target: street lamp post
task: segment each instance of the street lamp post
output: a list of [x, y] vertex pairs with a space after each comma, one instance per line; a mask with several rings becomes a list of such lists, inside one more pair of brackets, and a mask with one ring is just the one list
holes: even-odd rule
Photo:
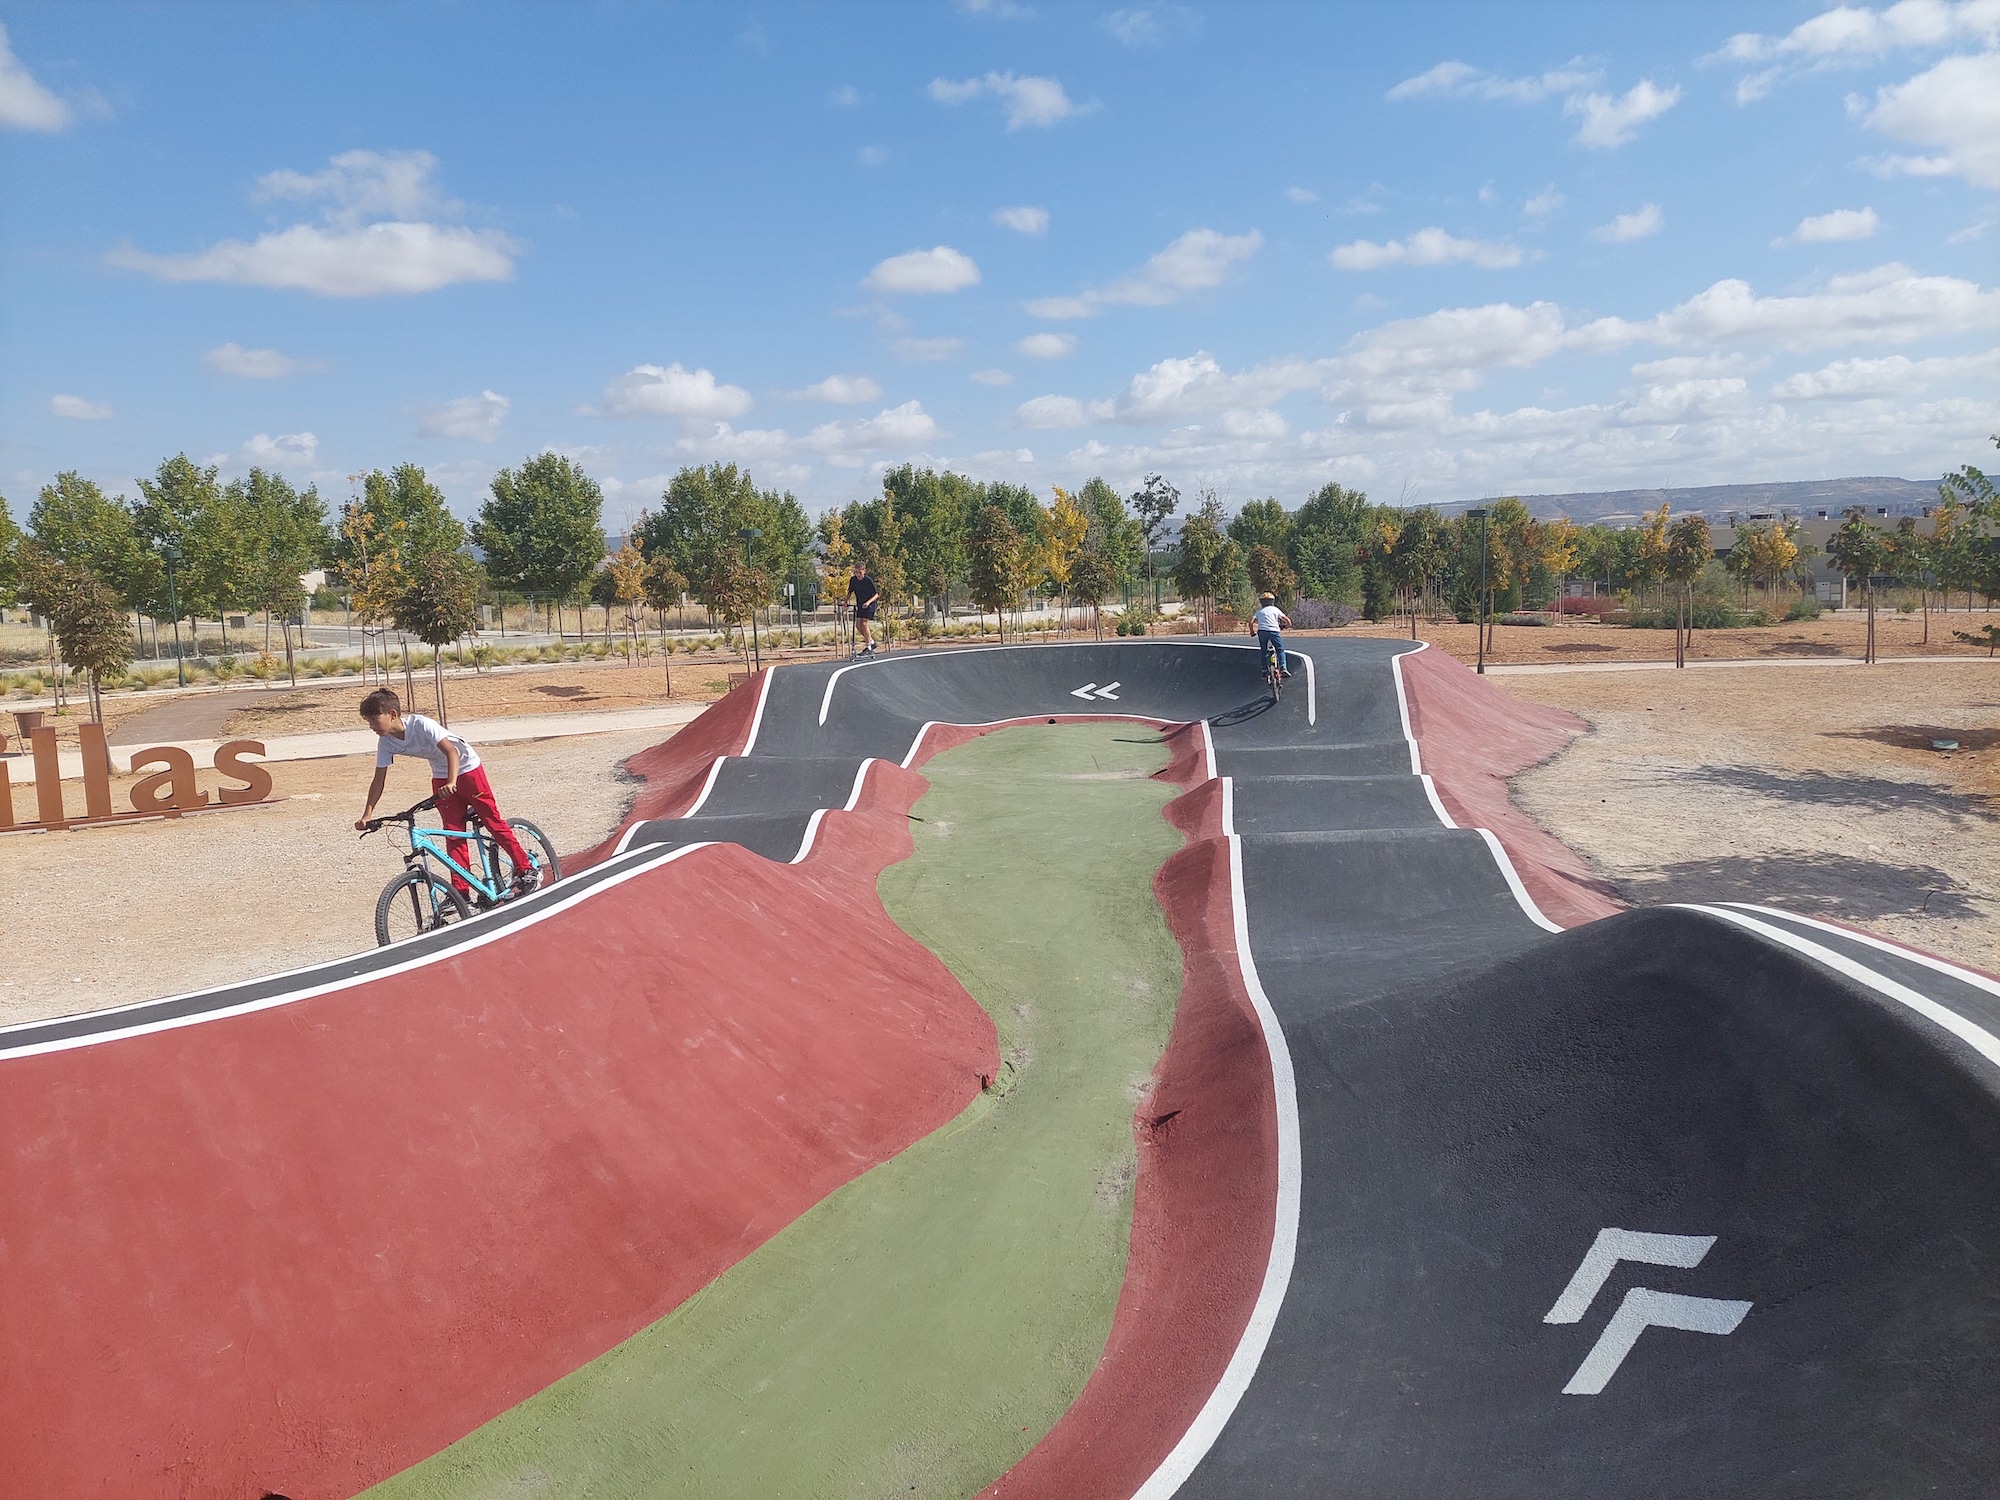
[[1478, 623], [1477, 674], [1485, 675], [1485, 655], [1487, 592], [1487, 523], [1488, 511], [1484, 509], [1473, 509], [1466, 512], [1468, 519], [1477, 519], [1480, 524], [1480, 578], [1477, 615]]
[[[746, 567], [754, 570], [752, 543], [761, 536], [761, 529], [753, 527], [739, 528], [738, 535], [743, 539]], [[750, 611], [750, 622], [753, 653], [753, 671], [761, 668], [761, 656], [757, 633], [756, 604], [753, 598]]]
[[182, 557], [181, 548], [170, 542], [162, 546], [162, 556], [166, 564], [170, 611], [172, 615], [176, 650], [177, 686], [185, 687], [186, 682], [181, 640], [178, 622], [178, 609], [175, 579], [175, 565]]

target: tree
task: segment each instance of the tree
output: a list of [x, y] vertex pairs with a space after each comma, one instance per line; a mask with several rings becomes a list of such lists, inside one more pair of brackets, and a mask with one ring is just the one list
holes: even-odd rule
[[[183, 453], [161, 463], [153, 479], [137, 481], [142, 497], [133, 509], [135, 527], [141, 540], [156, 554], [170, 543], [181, 550], [171, 593], [181, 615], [193, 621], [222, 606], [217, 585], [228, 585], [235, 562], [231, 529], [215, 522], [224, 502], [216, 467], [200, 468]], [[164, 567], [156, 575], [157, 585], [145, 603], [146, 612], [158, 618], [169, 613], [169, 592]]]
[[1250, 548], [1247, 566], [1252, 588], [1260, 594], [1268, 592], [1274, 595], [1281, 604], [1291, 604], [1296, 586], [1296, 577], [1280, 552], [1260, 542]]
[[1018, 606], [1024, 591], [1023, 536], [1000, 504], [988, 504], [979, 511], [969, 540], [971, 596], [980, 609], [993, 609], [999, 618], [1001, 639], [1005, 639], [1005, 611]]
[[497, 586], [553, 597], [558, 605], [570, 598], [596, 573], [605, 556], [605, 540], [601, 524], [602, 494], [599, 486], [566, 456], [545, 451], [524, 461], [518, 470], [503, 469], [491, 480], [490, 493], [471, 528], [472, 539], [485, 553], [488, 573]]
[[[363, 665], [367, 665], [367, 628], [390, 620], [410, 581], [401, 546], [407, 528], [399, 518], [382, 524], [374, 511], [359, 499], [352, 499], [343, 510], [335, 552], [334, 570], [348, 589], [350, 608], [363, 624]], [[381, 670], [388, 672], [385, 646]]]
[[1539, 564], [1554, 580], [1554, 596], [1558, 622], [1563, 621], [1562, 602], [1568, 576], [1578, 561], [1581, 549], [1580, 531], [1565, 517], [1556, 517], [1541, 523], [1539, 535], [1540, 545]]
[[1872, 663], [1876, 660], [1876, 633], [1874, 577], [1886, 569], [1890, 556], [1890, 545], [1887, 537], [1869, 521], [1865, 508], [1853, 505], [1843, 512], [1844, 519], [1828, 542], [1827, 555], [1851, 582], [1859, 582], [1863, 588], [1866, 609], [1865, 662]]
[[0, 495], [0, 606], [12, 606], [16, 601], [20, 584], [20, 559], [21, 533], [12, 519], [7, 499]]
[[465, 546], [468, 529], [450, 510], [445, 496], [419, 465], [405, 463], [386, 473], [377, 469], [362, 478], [362, 501], [384, 531], [401, 522], [401, 551], [412, 562], [439, 552], [458, 552]]
[[822, 547], [818, 568], [822, 598], [832, 600], [836, 614], [836, 635], [844, 628], [843, 621], [849, 595], [849, 584], [853, 575], [854, 550], [844, 533], [844, 521], [839, 511], [829, 511], [822, 518], [819, 529]]
[[108, 498], [97, 484], [67, 470], [41, 489], [28, 517], [28, 530], [38, 547], [60, 562], [84, 567], [134, 607], [142, 606], [157, 586], [161, 569], [159, 559], [147, 551], [140, 537], [130, 505], [122, 497]]
[[296, 686], [296, 664], [291, 633], [293, 615], [302, 613], [308, 598], [301, 578], [327, 558], [332, 548], [324, 506], [314, 486], [298, 492], [281, 476], [254, 467], [245, 479], [233, 481], [227, 491], [245, 525], [248, 544], [245, 550], [246, 571], [243, 586], [246, 597], [266, 614], [266, 652], [272, 615], [281, 620], [288, 675]]
[[1674, 522], [1669, 530], [1663, 568], [1664, 576], [1676, 586], [1675, 666], [1684, 668], [1692, 627], [1692, 586], [1694, 580], [1713, 557], [1713, 545], [1707, 521], [1698, 514], [1689, 514]]
[[1227, 588], [1237, 566], [1237, 545], [1223, 533], [1224, 513], [1219, 499], [1212, 490], [1206, 492], [1198, 510], [1181, 527], [1179, 555], [1174, 572], [1175, 583], [1183, 598], [1202, 602], [1204, 632], [1213, 629], [1213, 602], [1217, 593]]
[[678, 470], [661, 499], [660, 509], [649, 513], [635, 530], [649, 558], [667, 558], [689, 583], [690, 591], [714, 610], [713, 588], [722, 559], [743, 559], [742, 528], [755, 528], [761, 533], [750, 548], [755, 573], [769, 586], [772, 580], [790, 577], [805, 565], [813, 527], [793, 495], [757, 490], [750, 474], [730, 463]]
[[[1180, 497], [1179, 491], [1156, 472], [1147, 476], [1141, 488], [1132, 494], [1131, 501], [1145, 555], [1147, 581], [1156, 585], [1154, 551], [1167, 534], [1171, 520], [1179, 507]], [[1153, 602], [1157, 610], [1157, 596]]]
[[[647, 560], [642, 579], [642, 587], [646, 601], [661, 617], [661, 650], [667, 691], [671, 696], [671, 654], [665, 638], [664, 613], [684, 600], [688, 584], [669, 558], [660, 557]], [[643, 543], [635, 536], [631, 545], [643, 549]], [[639, 520], [645, 520], [643, 511]]]
[[701, 596], [725, 626], [742, 626], [740, 643], [747, 669], [750, 664], [749, 622], [756, 609], [769, 597], [770, 583], [761, 571], [738, 556], [718, 554], [707, 578], [699, 583]]
[[980, 496], [978, 486], [963, 476], [949, 472], [941, 474], [906, 464], [883, 475], [883, 495], [857, 519], [866, 540], [872, 540], [897, 556], [906, 578], [944, 617], [948, 617], [951, 589], [966, 567], [966, 532]]
[[1417, 639], [1417, 613], [1420, 601], [1434, 603], [1437, 582], [1451, 557], [1451, 538], [1440, 514], [1433, 507], [1423, 506], [1405, 513], [1398, 528], [1389, 563], [1391, 575], [1410, 596], [1411, 638]]
[[1071, 594], [1076, 601], [1091, 609], [1094, 638], [1103, 639], [1102, 604], [1118, 588], [1119, 576], [1116, 565], [1106, 554], [1087, 545], [1075, 558], [1069, 581]]
[[409, 566], [404, 589], [393, 605], [395, 625], [432, 647], [432, 669], [438, 720], [448, 725], [441, 648], [477, 627], [478, 575], [472, 559], [461, 552], [443, 551], [417, 557]]
[[1289, 560], [1298, 577], [1300, 594], [1330, 603], [1359, 603], [1363, 589], [1358, 555], [1368, 545], [1370, 528], [1369, 505], [1365, 494], [1329, 482], [1306, 501], [1293, 518]]
[[132, 645], [121, 598], [86, 567], [62, 562], [30, 542], [20, 550], [24, 591], [37, 609], [49, 622], [63, 662], [87, 672], [92, 719], [102, 723], [101, 677], [121, 670], [132, 660]]
[[1915, 518], [1906, 516], [1899, 520], [1895, 535], [1891, 540], [1892, 566], [1897, 576], [1906, 582], [1915, 581], [1919, 587], [1922, 618], [1922, 644], [1928, 644], [1931, 607], [1931, 591], [1937, 557], [1937, 550], [1931, 537], [1919, 533]]
[[1061, 630], [1067, 631], [1070, 588], [1074, 563], [1084, 545], [1089, 527], [1089, 518], [1076, 498], [1059, 487], [1054, 488], [1055, 499], [1043, 515], [1042, 525], [1044, 562], [1049, 577], [1062, 599]]
[[628, 640], [627, 659], [629, 664], [636, 652], [638, 606], [645, 600], [647, 567], [641, 542], [629, 537], [619, 550], [607, 560], [603, 574], [610, 582], [610, 595], [625, 606], [625, 626]]

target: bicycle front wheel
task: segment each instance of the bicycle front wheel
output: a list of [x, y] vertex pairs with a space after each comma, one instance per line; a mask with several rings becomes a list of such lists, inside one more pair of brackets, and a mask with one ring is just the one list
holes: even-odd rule
[[375, 927], [378, 945], [384, 946], [466, 919], [471, 913], [466, 902], [447, 880], [422, 869], [412, 868], [392, 879], [381, 892], [376, 908]]
[[[509, 822], [523, 847], [527, 850], [540, 873], [540, 887], [546, 887], [561, 877], [561, 868], [559, 859], [552, 841], [538, 826], [526, 820], [516, 819]], [[496, 845], [494, 849], [495, 862], [499, 867], [504, 889], [510, 886], [518, 871], [511, 857]]]

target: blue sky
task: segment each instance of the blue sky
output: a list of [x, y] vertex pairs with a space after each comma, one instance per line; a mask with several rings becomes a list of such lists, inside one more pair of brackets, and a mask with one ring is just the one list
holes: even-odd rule
[[1037, 487], [1164, 471], [1183, 489], [1297, 502], [1330, 479], [1388, 501], [1878, 473], [1923, 478], [1981, 457], [2000, 421], [2000, 0], [1905, 0], [1899, 5], [1075, 5], [997, 0], [868, 6], [66, 3], [0, 6], [0, 486], [18, 515], [53, 472], [73, 467], [119, 491], [178, 450], [235, 473], [259, 462], [341, 497], [351, 471], [419, 461], [469, 514], [495, 469], [548, 447], [573, 455], [604, 485], [614, 529], [685, 463], [732, 458], [818, 509], [872, 493], [884, 467], [912, 459]]

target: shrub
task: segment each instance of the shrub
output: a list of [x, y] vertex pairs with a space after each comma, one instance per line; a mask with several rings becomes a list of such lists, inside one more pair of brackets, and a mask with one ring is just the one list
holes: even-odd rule
[[1536, 613], [1511, 613], [1495, 617], [1494, 624], [1519, 627], [1544, 627], [1552, 623], [1548, 615]]
[[1912, 602], [1908, 600], [1903, 600], [1897, 604], [1896, 609], [1899, 614], [1907, 615], [1915, 613], [1916, 609], [1916, 605]]
[[1818, 620], [1822, 613], [1822, 607], [1816, 594], [1804, 593], [1790, 603], [1784, 617], [1786, 622]]

